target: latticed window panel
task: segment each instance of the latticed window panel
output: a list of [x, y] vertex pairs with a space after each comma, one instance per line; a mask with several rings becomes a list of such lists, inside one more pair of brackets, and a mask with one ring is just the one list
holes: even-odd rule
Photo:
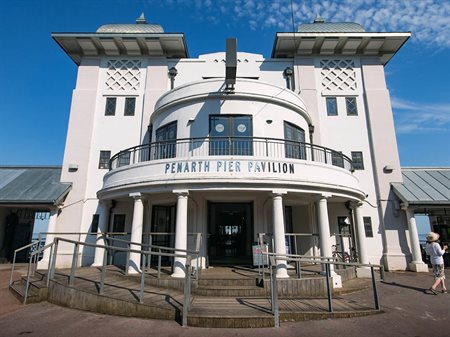
[[140, 71], [141, 62], [138, 60], [109, 60], [107, 64], [106, 81], [105, 83], [108, 91], [135, 91], [139, 90], [140, 86], [140, 82], [141, 70]]
[[116, 104], [117, 99], [114, 97], [108, 97], [107, 99], [106, 97], [105, 115], [106, 116], [115, 116]]
[[334, 92], [338, 91], [347, 92], [352, 92], [356, 91], [357, 87], [355, 72], [354, 68], [354, 64], [352, 60], [321, 60], [322, 87], [324, 91], [330, 91]]
[[358, 115], [356, 100], [356, 98], [354, 97], [347, 97], [345, 98], [346, 104], [347, 115], [351, 116], [355, 116]]
[[353, 167], [356, 170], [363, 170], [364, 168], [363, 153], [359, 151], [357, 152], [351, 152]]
[[135, 112], [136, 97], [129, 98], [128, 96], [125, 100], [124, 115], [127, 116], [134, 116]]

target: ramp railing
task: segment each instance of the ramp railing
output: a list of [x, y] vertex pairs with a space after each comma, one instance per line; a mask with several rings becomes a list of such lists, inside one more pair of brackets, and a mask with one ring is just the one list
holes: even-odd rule
[[335, 258], [330, 257], [314, 258], [308, 258], [300, 255], [286, 254], [279, 254], [264, 252], [261, 253], [268, 257], [268, 267], [271, 283], [270, 297], [271, 301], [271, 309], [274, 316], [275, 324], [276, 328], [280, 326], [280, 314], [278, 296], [278, 283], [279, 281], [276, 276], [277, 265], [278, 265], [277, 261], [281, 261], [285, 262], [287, 260], [308, 263], [317, 263], [324, 266], [325, 272], [327, 294], [328, 306], [328, 312], [333, 312], [332, 279], [331, 265], [361, 268], [369, 268], [371, 275], [373, 298], [374, 306], [375, 310], [380, 310], [378, 291], [376, 282], [375, 269], [379, 271], [381, 280], [384, 280], [384, 265], [352, 263], [336, 261]]

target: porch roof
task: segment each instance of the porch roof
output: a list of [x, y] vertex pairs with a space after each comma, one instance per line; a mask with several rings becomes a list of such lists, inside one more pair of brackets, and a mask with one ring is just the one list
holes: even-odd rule
[[395, 194], [406, 204], [425, 207], [430, 206], [435, 206], [450, 207], [450, 168], [426, 167], [409, 167], [407, 168], [402, 168], [403, 183], [391, 183], [392, 187]]
[[0, 166], [0, 204], [48, 204], [55, 205], [62, 201], [69, 191], [71, 187], [70, 183], [60, 183], [61, 167], [51, 166], [42, 167], [30, 166]]

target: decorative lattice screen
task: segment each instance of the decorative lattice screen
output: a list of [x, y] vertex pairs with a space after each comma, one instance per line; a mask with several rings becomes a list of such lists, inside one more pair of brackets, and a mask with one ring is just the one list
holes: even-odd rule
[[353, 60], [321, 60], [322, 87], [324, 91], [334, 91], [353, 92], [357, 89]]
[[107, 90], [114, 91], [135, 91], [139, 90], [140, 84], [140, 74], [141, 76], [140, 66], [141, 64], [139, 60], [109, 60], [107, 65], [106, 80], [105, 85], [106, 83]]

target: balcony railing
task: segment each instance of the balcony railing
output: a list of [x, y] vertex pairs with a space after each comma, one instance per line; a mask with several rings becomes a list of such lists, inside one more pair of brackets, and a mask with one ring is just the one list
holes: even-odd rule
[[191, 159], [193, 158], [227, 156], [247, 156], [272, 159], [294, 159], [318, 162], [343, 168], [350, 171], [354, 171], [351, 159], [340, 152], [324, 147], [312, 144], [281, 139], [253, 137], [208, 137], [204, 138], [188, 138], [149, 143], [129, 148], [114, 155], [109, 162], [109, 170], [121, 167], [142, 162], [175, 158]]

